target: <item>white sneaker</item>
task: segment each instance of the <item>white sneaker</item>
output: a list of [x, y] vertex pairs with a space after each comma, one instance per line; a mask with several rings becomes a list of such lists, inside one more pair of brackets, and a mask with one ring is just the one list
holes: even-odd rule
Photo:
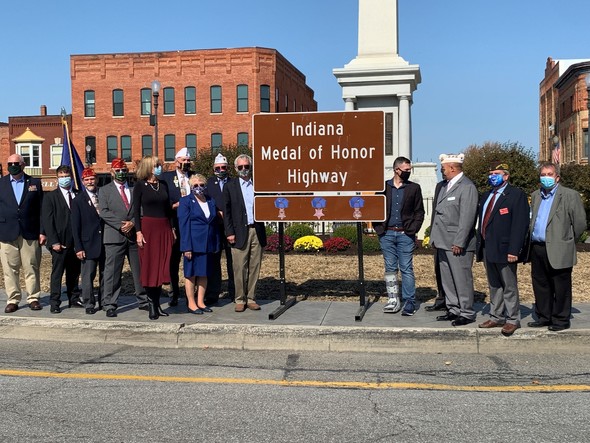
[[402, 305], [401, 300], [398, 296], [393, 298], [389, 298], [387, 303], [383, 309], [383, 312], [388, 313], [395, 313], [399, 312], [402, 308]]

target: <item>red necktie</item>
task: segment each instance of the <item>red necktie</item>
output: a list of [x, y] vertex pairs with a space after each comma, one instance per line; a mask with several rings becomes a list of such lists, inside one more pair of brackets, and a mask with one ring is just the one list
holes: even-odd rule
[[120, 185], [120, 190], [121, 196], [127, 210], [128, 210], [130, 206], [129, 201], [126, 195], [125, 191], [125, 187], [124, 185]]
[[487, 225], [491, 216], [491, 215], [495, 201], [497, 195], [497, 191], [494, 191], [491, 199], [487, 205], [482, 224], [481, 232], [482, 236], [485, 240], [485, 233]]

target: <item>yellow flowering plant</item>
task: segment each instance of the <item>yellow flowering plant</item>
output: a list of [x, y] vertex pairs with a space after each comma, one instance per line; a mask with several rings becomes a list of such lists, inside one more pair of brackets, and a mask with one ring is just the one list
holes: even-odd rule
[[309, 235], [301, 237], [295, 241], [294, 246], [294, 250], [298, 252], [316, 252], [323, 248], [323, 244], [322, 240], [318, 237], [313, 235]]

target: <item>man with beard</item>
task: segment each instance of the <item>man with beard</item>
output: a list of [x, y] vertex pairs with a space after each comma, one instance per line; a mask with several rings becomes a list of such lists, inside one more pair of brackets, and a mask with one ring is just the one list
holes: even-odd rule
[[82, 181], [85, 189], [76, 196], [72, 203], [71, 214], [74, 248], [77, 258], [81, 261], [82, 297], [86, 313], [91, 315], [97, 312], [93, 284], [98, 268], [99, 272], [98, 303], [99, 310], [102, 306], [102, 294], [104, 283], [104, 256], [103, 235], [104, 223], [99, 216], [98, 191], [95, 172], [90, 168], [85, 168], [82, 174]]

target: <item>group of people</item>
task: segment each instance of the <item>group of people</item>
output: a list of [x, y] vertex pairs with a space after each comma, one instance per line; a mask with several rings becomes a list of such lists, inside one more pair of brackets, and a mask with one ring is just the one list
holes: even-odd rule
[[[235, 301], [235, 311], [260, 310], [255, 295], [266, 237], [264, 224], [254, 221], [253, 209], [254, 201], [251, 157], [239, 155], [234, 162], [237, 178], [229, 178], [227, 160], [221, 153], [215, 157], [212, 178], [192, 173], [189, 149], [183, 148], [175, 154], [175, 170], [163, 173], [161, 160], [154, 156], [145, 156], [139, 161], [134, 187], [129, 184], [129, 170], [124, 160], [117, 158], [111, 162], [111, 182], [99, 189], [95, 172], [90, 168], [83, 169], [80, 183], [76, 183], [70, 166], [62, 165], [57, 168], [57, 188], [44, 196], [41, 180], [24, 173], [25, 161], [19, 154], [8, 157], [8, 174], [0, 179], [0, 254], [7, 297], [6, 313], [17, 312], [21, 301], [20, 270], [24, 271], [28, 305], [31, 310], [42, 310], [40, 280], [41, 247], [45, 245], [51, 254], [50, 313], [61, 313], [62, 281], [64, 274], [69, 308], [82, 308], [91, 315], [103, 309], [108, 317], [116, 317], [121, 287], [121, 279], [125, 258], [129, 263], [139, 310], [147, 310], [150, 320], [169, 315], [160, 305], [163, 283], [171, 286], [170, 306], [177, 306], [180, 295], [179, 271], [182, 258], [188, 312], [199, 315], [212, 311], [211, 306], [218, 302], [221, 291], [222, 274], [221, 265], [222, 251], [226, 255], [229, 297]], [[99, 282], [96, 295], [94, 282], [98, 272]], [[81, 292], [77, 287], [81, 279]]]
[[[520, 326], [520, 305], [517, 278], [517, 264], [530, 262], [536, 319], [527, 324], [533, 328], [547, 327], [551, 332], [569, 329], [572, 304], [572, 271], [576, 261], [576, 242], [586, 228], [586, 213], [579, 193], [560, 184], [559, 166], [550, 162], [542, 162], [538, 168], [540, 189], [532, 193], [530, 201], [522, 190], [510, 184], [510, 166], [504, 161], [491, 161], [487, 178], [490, 189], [480, 197], [474, 184], [463, 172], [464, 155], [440, 155], [442, 180], [435, 188], [430, 229], [430, 244], [435, 250], [434, 268], [437, 282], [438, 294], [434, 304], [426, 307], [426, 311], [443, 311], [435, 320], [451, 322], [452, 326], [462, 326], [475, 322], [473, 273], [472, 268], [474, 259], [484, 263], [489, 287], [490, 309], [489, 318], [477, 326], [484, 329], [499, 328], [504, 336], [511, 336]], [[425, 214], [420, 186], [410, 181], [411, 160], [399, 156], [393, 163], [394, 177], [385, 183], [386, 207], [386, 221], [373, 224], [379, 237], [385, 264], [385, 280], [388, 299], [383, 312], [412, 316], [416, 310], [413, 258], [416, 236], [423, 223]], [[401, 273], [401, 295], [398, 289], [397, 272]]]

